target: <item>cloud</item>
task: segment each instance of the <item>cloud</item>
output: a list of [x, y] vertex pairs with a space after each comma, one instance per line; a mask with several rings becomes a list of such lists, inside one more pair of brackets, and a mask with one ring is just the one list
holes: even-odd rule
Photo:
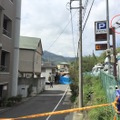
[[[28, 36], [38, 37], [41, 38], [42, 42], [43, 50], [48, 50], [51, 52], [65, 56], [75, 56], [75, 51], [77, 55], [77, 51], [79, 36], [79, 15], [78, 10], [72, 10], [73, 28], [73, 33], [74, 37], [72, 36], [72, 32], [70, 18], [70, 11], [67, 9], [69, 0], [23, 0], [22, 2], [21, 15], [21, 35]], [[104, 0], [100, 0], [102, 1], [96, 1], [93, 6], [83, 34], [83, 55], [87, 55], [92, 54], [93, 50], [95, 49], [94, 30], [94, 22], [97, 21], [105, 20], [106, 18], [106, 1]], [[120, 13], [119, 7], [120, 5], [120, 1], [114, 2], [116, 1], [111, 1], [109, 2], [110, 10], [110, 20], [115, 15]], [[91, 8], [90, 7], [92, 1], [90, 1], [87, 8]], [[94, 53], [99, 54], [97, 51]], [[87, 14], [89, 9], [87, 9]], [[117, 39], [119, 38], [118, 36]]]

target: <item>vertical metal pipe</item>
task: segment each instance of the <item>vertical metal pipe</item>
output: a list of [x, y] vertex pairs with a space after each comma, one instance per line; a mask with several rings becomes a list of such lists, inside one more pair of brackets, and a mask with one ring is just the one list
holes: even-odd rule
[[[107, 49], [110, 49], [110, 39], [109, 26], [109, 2], [110, 1], [106, 0], [106, 16], [107, 30]], [[108, 72], [110, 75], [110, 55], [108, 55]]]
[[107, 47], [109, 50], [110, 46], [110, 38], [109, 33], [110, 35], [109, 30], [109, 4], [108, 0], [106, 0], [106, 15], [107, 27]]
[[19, 60], [19, 45], [20, 31], [20, 23], [21, 9], [21, 0], [15, 0], [15, 6], [16, 4], [15, 9], [15, 27], [14, 38], [13, 36], [14, 40], [14, 46], [13, 61], [13, 70], [12, 83], [11, 92], [11, 96], [16, 96], [17, 95], [18, 87], [18, 74]]

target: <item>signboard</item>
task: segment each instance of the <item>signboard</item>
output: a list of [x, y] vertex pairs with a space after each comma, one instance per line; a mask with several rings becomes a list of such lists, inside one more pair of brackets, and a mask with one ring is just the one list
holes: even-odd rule
[[95, 50], [106, 50], [107, 48], [107, 44], [95, 44]]
[[107, 22], [105, 21], [99, 21], [95, 22], [95, 41], [107, 41]]
[[96, 34], [95, 37], [95, 41], [107, 41], [107, 34]]
[[95, 22], [95, 34], [106, 34], [107, 32], [107, 22], [105, 21], [97, 21], [99, 22]]

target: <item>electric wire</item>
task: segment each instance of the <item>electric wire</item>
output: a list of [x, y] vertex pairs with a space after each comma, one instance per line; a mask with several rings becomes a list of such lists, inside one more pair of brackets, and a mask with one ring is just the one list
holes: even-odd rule
[[84, 5], [84, 9], [83, 16], [82, 20], [84, 20], [84, 19], [86, 12], [88, 4], [88, 1], [90, 0], [86, 0]]
[[[58, 36], [52, 43], [48, 48], [47, 51], [51, 48], [60, 37], [64, 32], [70, 23], [71, 21], [71, 19], [70, 19], [62, 31]], [[72, 16], [74, 17], [76, 13], [75, 11], [75, 14]]]
[[75, 48], [75, 42], [73, 30], [73, 20], [72, 15], [72, 11], [70, 9], [71, 21], [71, 26], [72, 32], [72, 36], [73, 48], [75, 57], [76, 59]]
[[[64, 32], [70, 23], [71, 21], [71, 19], [70, 19], [62, 31], [58, 36], [52, 43], [46, 51], [48, 51], [55, 43], [60, 37]], [[62, 56], [65, 61], [68, 62], [66, 58], [63, 56]], [[73, 16], [74, 17], [76, 15], [77, 11], [76, 11]]]
[[58, 36], [52, 43], [47, 50], [48, 51], [54, 44], [60, 37], [64, 32], [69, 24], [71, 22], [69, 21], [66, 25], [62, 31]]
[[[66, 25], [62, 31], [58, 36], [52, 43], [48, 48], [47, 51], [51, 48], [60, 37], [64, 32], [70, 23], [72, 19], [73, 18], [71, 18]], [[89, 16], [93, 6], [95, 0], [93, 0], [93, 2], [92, 3], [89, 11], [86, 19], [84, 23], [82, 32], [83, 32], [86, 26]], [[73, 29], [73, 23], [71, 23], [72, 30], [73, 42], [74, 42]], [[85, 5], [85, 9], [87, 8], [88, 2], [88, 0], [86, 0]], [[76, 13], [72, 16], [74, 17]], [[84, 15], [86, 12], [86, 10], [85, 10]], [[74, 50], [75, 52], [75, 48], [74, 46]], [[74, 45], [74, 44], [73, 43], [73, 45]]]
[[93, 0], [90, 8], [86, 19], [84, 23], [82, 32], [83, 32], [85, 28], [90, 14], [94, 3], [96, 1], [94, 0]]
[[[93, 5], [94, 4], [95, 0], [92, 1], [92, 3], [88, 13], [87, 17], [83, 25], [82, 34], [84, 32], [84, 29], [85, 29], [90, 13], [91, 12]], [[79, 52], [79, 49], [77, 50], [77, 53]], [[87, 7], [85, 8], [86, 9]], [[78, 57], [78, 54], [77, 57]], [[86, 2], [88, 2], [86, 1]], [[79, 45], [79, 43], [78, 44]], [[79, 48], [79, 46], [78, 47]], [[87, 3], [88, 4], [88, 3]]]

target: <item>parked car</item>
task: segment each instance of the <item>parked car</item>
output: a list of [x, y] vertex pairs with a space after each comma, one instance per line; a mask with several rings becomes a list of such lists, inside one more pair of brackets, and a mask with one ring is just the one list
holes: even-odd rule
[[46, 84], [50, 84], [50, 81], [49, 80], [45, 80], [45, 82]]
[[99, 65], [95, 65], [92, 69], [92, 74], [96, 76], [98, 76], [100, 74], [100, 70], [104, 68], [103, 66]]

